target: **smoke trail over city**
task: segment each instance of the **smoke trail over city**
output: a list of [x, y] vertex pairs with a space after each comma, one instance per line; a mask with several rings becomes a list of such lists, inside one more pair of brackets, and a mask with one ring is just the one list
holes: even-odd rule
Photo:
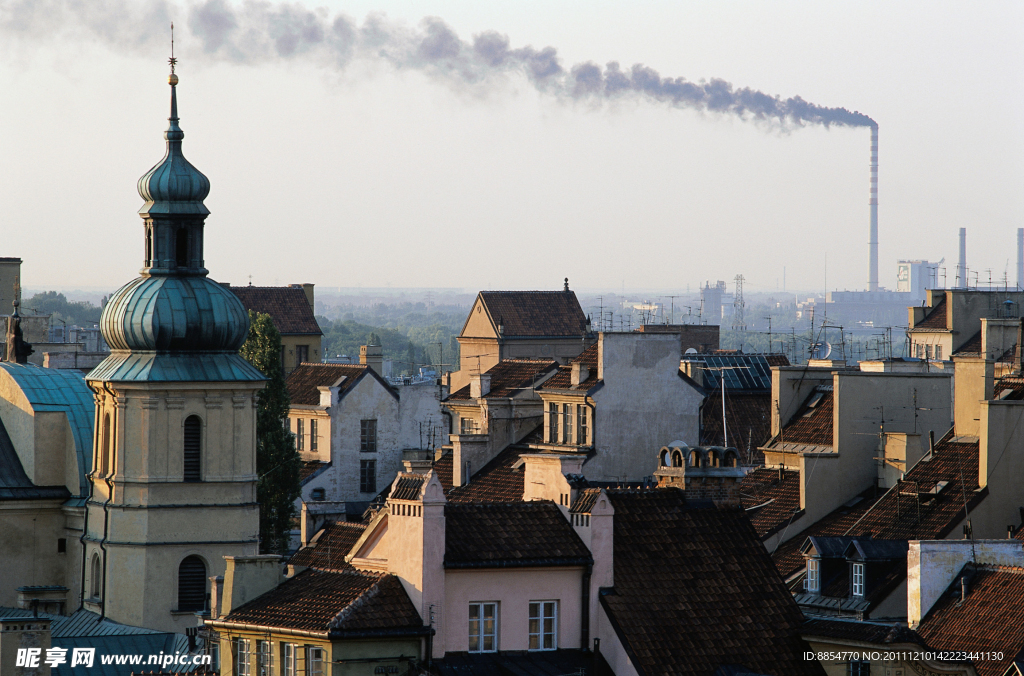
[[416, 70], [454, 86], [487, 89], [507, 75], [522, 74], [540, 91], [564, 100], [602, 102], [637, 97], [679, 108], [726, 115], [785, 128], [808, 125], [874, 127], [876, 123], [866, 115], [843, 108], [816, 105], [796, 96], [784, 98], [716, 79], [693, 81], [680, 77], [665, 77], [642, 63], [624, 67], [613, 61], [602, 66], [590, 61], [564, 66], [554, 47], [513, 47], [507, 35], [488, 30], [464, 40], [440, 18], [426, 18], [414, 29], [380, 15], [370, 15], [360, 24], [344, 15], [290, 3], [273, 4], [248, 0], [238, 5], [222, 0], [189, 3], [185, 8], [163, 0], [132, 2], [125, 0], [0, 0], [0, 36], [34, 42], [71, 38], [103, 43], [116, 50], [151, 54], [167, 47], [167, 25], [174, 19], [184, 46], [202, 54], [203, 58], [252, 66], [277, 60], [307, 59], [325, 67], [342, 70], [357, 60], [385, 62], [397, 70]]

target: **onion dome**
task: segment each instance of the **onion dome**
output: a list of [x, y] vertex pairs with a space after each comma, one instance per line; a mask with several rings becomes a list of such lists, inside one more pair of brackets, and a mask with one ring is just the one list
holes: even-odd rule
[[248, 313], [237, 297], [227, 288], [203, 276], [150, 276], [133, 280], [114, 293], [104, 308], [101, 319], [101, 332], [112, 350], [173, 352], [177, 351], [196, 352], [208, 351], [237, 352], [246, 339], [249, 328]]
[[208, 215], [209, 211], [202, 202], [210, 192], [210, 180], [184, 158], [181, 147], [184, 134], [178, 124], [176, 89], [178, 78], [172, 71], [168, 81], [171, 86], [171, 111], [168, 128], [164, 135], [166, 142], [166, 153], [162, 160], [138, 180], [139, 195], [146, 201], [139, 214], [187, 214]]

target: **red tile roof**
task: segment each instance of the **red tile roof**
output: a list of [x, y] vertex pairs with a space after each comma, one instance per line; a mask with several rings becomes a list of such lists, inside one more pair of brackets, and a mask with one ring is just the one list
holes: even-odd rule
[[[994, 388], [994, 398], [1006, 400], [1019, 400], [1024, 399], [1024, 377], [1018, 376], [1006, 376], [997, 381]], [[1007, 392], [1007, 394], [1002, 393]]]
[[923, 645], [923, 641], [917, 633], [898, 623], [884, 624], [878, 624], [870, 622], [850, 620], [810, 619], [803, 623], [801, 632], [804, 637], [816, 637], [846, 640], [877, 644], [909, 643]]
[[335, 571], [350, 570], [352, 566], [344, 561], [345, 557], [365, 531], [366, 525], [361, 523], [333, 522], [327, 524], [314, 536], [309, 545], [297, 551], [288, 561], [288, 565], [303, 566], [325, 571]]
[[[726, 392], [726, 416], [729, 444], [739, 450], [745, 464], [758, 465], [764, 464], [763, 452], [758, 450], [771, 439], [771, 392], [742, 393]], [[722, 431], [722, 402], [720, 390], [712, 390], [701, 407], [701, 422], [700, 443], [704, 446], [721, 446], [725, 443]]]
[[331, 387], [344, 378], [339, 387], [339, 400], [364, 376], [372, 377], [379, 381], [383, 387], [396, 396], [392, 388], [371, 369], [365, 365], [313, 363], [302, 363], [287, 376], [286, 383], [292, 404], [309, 405], [320, 405], [320, 393], [317, 387]]
[[303, 287], [276, 287], [230, 286], [230, 290], [235, 294], [246, 308], [255, 312], [269, 314], [281, 335], [322, 335], [322, 331], [316, 321], [313, 310], [310, 306]]
[[758, 509], [746, 512], [759, 536], [764, 536], [775, 531], [789, 523], [800, 506], [800, 471], [791, 469], [785, 470], [780, 480], [780, 470], [772, 468], [759, 468], [747, 474], [740, 483], [741, 504], [746, 511], [764, 504]]
[[[513, 444], [501, 452], [472, 476], [468, 484], [457, 487], [451, 487], [451, 451], [441, 458], [439, 464], [447, 464], [447, 474], [449, 483], [446, 485], [448, 501], [454, 503], [502, 502], [522, 501], [524, 489], [524, 470], [511, 468], [519, 459], [520, 453], [529, 452], [525, 447]], [[442, 466], [439, 472], [439, 478], [443, 481], [445, 470]]]
[[833, 411], [834, 399], [831, 386], [818, 386], [783, 429], [781, 436], [781, 442], [833, 446]]
[[799, 635], [803, 616], [742, 511], [690, 506], [678, 488], [634, 491], [608, 491], [614, 510], [614, 588], [599, 598], [632, 661], [641, 673], [708, 676], [724, 665], [740, 665], [758, 674], [825, 674], [817, 661], [802, 659], [807, 647]]
[[589, 373], [587, 378], [577, 386], [571, 384], [572, 365], [560, 366], [557, 373], [543, 383], [539, 390], [569, 390], [586, 392], [598, 383], [598, 345], [594, 344], [570, 361], [570, 364], [579, 363], [587, 367]]
[[989, 566], [974, 566], [969, 563], [964, 572], [967, 576], [967, 593], [961, 603], [961, 586], [959, 575], [929, 612], [917, 630], [930, 648], [937, 650], [995, 653], [1002, 653], [1002, 659], [985, 659], [972, 661], [979, 676], [1002, 676], [1024, 645], [1024, 569], [1017, 567]]
[[530, 501], [532, 502], [451, 504], [445, 505], [445, 553], [444, 564], [446, 568], [474, 568], [584, 565], [592, 562], [589, 550], [557, 506], [551, 501]]
[[503, 328], [503, 338], [564, 337], [582, 336], [586, 331], [586, 318], [573, 291], [481, 291], [479, 296], [495, 325], [501, 324]]
[[790, 362], [788, 358], [785, 354], [775, 353], [764, 354], [766, 360], [770, 366], [791, 366]]
[[[485, 398], [509, 398], [533, 388], [549, 373], [558, 367], [557, 361], [538, 359], [507, 359], [499, 362], [484, 373], [491, 376], [490, 389]], [[472, 401], [469, 384], [449, 395], [446, 401]]]
[[953, 355], [980, 355], [982, 348], [982, 332], [979, 330], [975, 335], [954, 351]]
[[324, 471], [330, 466], [330, 462], [312, 461], [305, 461], [300, 464], [299, 476], [301, 484], [305, 485], [308, 481], [317, 476]]
[[940, 329], [944, 330], [948, 329], [946, 311], [946, 296], [944, 293], [937, 304], [931, 308], [925, 318], [916, 324], [911, 330], [926, 328], [929, 329]]

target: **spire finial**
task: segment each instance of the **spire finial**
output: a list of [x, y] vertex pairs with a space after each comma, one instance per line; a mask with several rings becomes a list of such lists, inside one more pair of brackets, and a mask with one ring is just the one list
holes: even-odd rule
[[169, 59], [170, 70], [170, 74], [168, 78], [168, 82], [173, 88], [178, 82], [178, 78], [175, 73], [175, 68], [177, 60], [174, 56], [174, 40], [173, 36], [174, 26], [172, 21], [171, 26], [171, 55]]

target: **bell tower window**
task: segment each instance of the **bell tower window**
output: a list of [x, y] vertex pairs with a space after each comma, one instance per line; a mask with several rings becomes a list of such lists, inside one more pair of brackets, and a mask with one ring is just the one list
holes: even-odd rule
[[152, 244], [152, 226], [148, 224], [146, 228], [145, 245], [145, 252], [144, 254], [145, 266], [151, 266], [153, 257]]
[[188, 267], [189, 255], [188, 249], [189, 241], [189, 234], [187, 228], [180, 228], [176, 234], [176, 245], [175, 249], [176, 257], [176, 263], [178, 267]]
[[202, 423], [198, 416], [192, 415], [185, 420], [184, 429], [183, 457], [184, 461], [184, 482], [201, 482], [201, 431]]
[[178, 611], [201, 611], [206, 609], [206, 565], [198, 556], [192, 555], [185, 558], [179, 566], [178, 575]]

